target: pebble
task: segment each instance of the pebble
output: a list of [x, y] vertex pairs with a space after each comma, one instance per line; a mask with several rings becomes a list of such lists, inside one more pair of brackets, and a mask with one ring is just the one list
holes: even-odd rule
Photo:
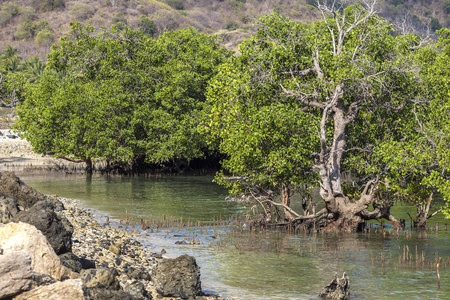
[[114, 227], [114, 222], [110, 222], [110, 225], [99, 224], [94, 215], [87, 210], [79, 207], [79, 202], [72, 199], [57, 197], [64, 205], [66, 210], [61, 211], [74, 226], [72, 252], [79, 257], [95, 261], [97, 267], [102, 266], [115, 269], [118, 274], [118, 280], [122, 286], [129, 285], [137, 279], [143, 283], [145, 288], [155, 299], [158, 295], [151, 281], [151, 272], [159, 260], [152, 256], [150, 247], [146, 247], [136, 240], [136, 234], [120, 230]]

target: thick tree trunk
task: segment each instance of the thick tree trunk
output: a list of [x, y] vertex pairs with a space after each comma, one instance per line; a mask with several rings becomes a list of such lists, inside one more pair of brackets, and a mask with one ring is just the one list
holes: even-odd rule
[[[341, 167], [342, 157], [347, 145], [347, 140], [346, 129], [348, 124], [353, 121], [357, 114], [358, 108], [349, 109], [349, 113], [345, 116], [344, 102], [342, 95], [342, 90], [343, 86], [338, 85], [334, 91], [330, 95], [327, 106], [323, 110], [322, 119], [320, 123], [320, 135], [321, 149], [318, 167], [321, 180], [321, 185], [320, 194], [324, 201], [330, 223], [335, 225], [336, 229], [348, 231], [355, 231], [362, 230], [365, 226], [366, 220], [374, 219], [385, 218], [391, 221], [395, 227], [400, 227], [400, 223], [389, 213], [390, 205], [388, 202], [382, 204], [376, 204], [375, 197], [378, 182], [375, 180], [368, 182], [358, 201], [352, 202], [343, 193], [341, 178]], [[326, 126], [329, 126], [331, 117], [333, 126], [333, 141], [327, 142]], [[372, 203], [374, 206], [374, 212], [368, 212], [367, 210]]]

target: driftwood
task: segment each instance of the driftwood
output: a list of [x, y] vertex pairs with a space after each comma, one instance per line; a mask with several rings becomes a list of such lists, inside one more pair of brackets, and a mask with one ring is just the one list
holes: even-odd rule
[[337, 278], [337, 273], [335, 273], [333, 278], [331, 282], [325, 287], [322, 290], [318, 295], [324, 299], [335, 300], [349, 300], [350, 298], [350, 287], [349, 278], [346, 274], [344, 271], [342, 279]]

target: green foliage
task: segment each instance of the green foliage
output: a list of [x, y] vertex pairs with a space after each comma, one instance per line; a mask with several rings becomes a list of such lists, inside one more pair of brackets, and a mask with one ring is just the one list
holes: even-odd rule
[[392, 4], [396, 6], [405, 4], [406, 1], [404, 0], [392, 0]]
[[236, 30], [239, 26], [239, 24], [235, 21], [231, 21], [227, 23], [225, 27], [228, 30]]
[[442, 26], [437, 18], [433, 17], [430, 20], [430, 28], [432, 31], [436, 31], [442, 28]]
[[17, 30], [14, 34], [15, 39], [20, 40], [26, 40], [37, 35], [41, 32], [43, 32], [40, 38], [35, 41], [39, 41], [44, 42], [44, 40], [48, 40], [49, 38], [54, 39], [50, 36], [53, 34], [48, 22], [43, 20], [36, 23], [32, 22], [30, 19], [26, 19], [24, 23], [18, 25]]
[[417, 54], [417, 61], [422, 64], [421, 77], [424, 82], [421, 98], [428, 100], [416, 103], [411, 109], [408, 116], [404, 114], [396, 124], [402, 135], [381, 142], [375, 152], [376, 156], [382, 160], [386, 167], [389, 186], [397, 195], [415, 204], [419, 207], [427, 202], [431, 194], [438, 192], [443, 195], [446, 208], [443, 212], [450, 218], [450, 171], [448, 167], [450, 163], [450, 153], [448, 149], [450, 142], [450, 123], [448, 117], [450, 113], [450, 87], [448, 80], [450, 73], [450, 57], [448, 53], [449, 29], [443, 29], [437, 33], [441, 35], [437, 44], [438, 48], [433, 45], [423, 49]]
[[442, 8], [445, 14], [450, 14], [450, 1], [446, 1], [443, 5]]
[[32, 7], [27, 6], [25, 7], [20, 7], [20, 11], [19, 13], [23, 18], [27, 19], [32, 18], [35, 13], [35, 9]]
[[33, 0], [33, 6], [42, 11], [51, 11], [63, 8], [65, 7], [65, 1], [63, 0]]
[[178, 10], [182, 10], [184, 9], [184, 5], [183, 0], [166, 0], [165, 2], [174, 9]]
[[11, 2], [6, 2], [2, 4], [1, 11], [7, 12], [11, 14], [11, 16], [16, 16], [18, 15], [20, 11], [20, 7], [18, 4]]
[[16, 110], [21, 119], [17, 122], [17, 128], [22, 130], [37, 152], [83, 159], [105, 158], [112, 162], [131, 162], [135, 159], [143, 158], [150, 162], [159, 163], [180, 159], [188, 160], [203, 155], [206, 148], [205, 137], [199, 134], [196, 128], [202, 114], [206, 82], [216, 71], [217, 67], [229, 54], [215, 42], [214, 38], [200, 34], [191, 29], [166, 33], [156, 41], [147, 38], [139, 30], [121, 29], [116, 26], [97, 35], [92, 35], [95, 29], [91, 26], [83, 27], [79, 24], [73, 24], [73, 38], [63, 38], [59, 47], [54, 46], [48, 58], [48, 64], [38, 85], [30, 87], [25, 95], [25, 102]]
[[145, 16], [141, 16], [139, 19], [139, 21], [138, 25], [141, 30], [142, 33], [147, 36], [152, 37], [156, 30], [156, 26], [154, 22], [149, 19], [149, 18]]
[[120, 12], [115, 15], [114, 16], [112, 19], [112, 23], [115, 24], [119, 23], [126, 24], [127, 24], [127, 20], [123, 13]]
[[30, 38], [33, 36], [33, 32], [32, 21], [30, 20], [26, 20], [24, 23], [20, 24], [18, 24], [16, 32], [14, 34], [14, 38], [17, 40], [25, 40]]
[[[232, 194], [239, 195], [251, 193], [251, 187], [256, 187], [274, 192], [274, 196], [278, 194], [282, 185], [298, 186], [306, 182], [310, 182], [317, 178], [311, 167], [313, 163], [312, 153], [317, 150], [317, 137], [314, 124], [317, 119], [313, 116], [297, 110], [298, 106], [294, 104], [271, 101], [277, 94], [277, 90], [266, 90], [253, 86], [251, 71], [240, 58], [236, 58], [233, 64], [223, 66], [208, 89], [208, 100], [212, 103], [211, 112], [211, 120], [208, 127], [212, 134], [220, 139], [220, 151], [229, 157], [223, 161], [223, 167], [226, 172], [238, 175], [245, 180], [223, 180], [223, 173], [217, 174], [216, 181], [229, 187]], [[277, 87], [274, 81], [272, 87]]]
[[38, 32], [35, 39], [36, 43], [40, 45], [50, 45], [53, 43], [54, 39], [54, 33], [50, 30], [46, 29]]
[[0, 71], [3, 75], [2, 79], [3, 79], [0, 92], [0, 96], [3, 102], [14, 106], [23, 101], [26, 90], [29, 83], [38, 82], [44, 68], [45, 68], [45, 64], [41, 62], [38, 58], [32, 58], [22, 63], [22, 58], [20, 57], [20, 53], [17, 48], [7, 45], [0, 56]]
[[3, 11], [0, 11], [0, 26], [4, 26], [8, 24], [12, 17], [12, 14], [10, 12], [1, 10]]
[[75, 20], [84, 20], [88, 19], [93, 16], [95, 12], [93, 8], [90, 5], [82, 3], [75, 3], [75, 4], [71, 6], [69, 13]]
[[[417, 38], [412, 36], [392, 37], [390, 26], [376, 15], [352, 28], [347, 24], [349, 32], [339, 52], [333, 44], [339, 37], [331, 35], [339, 30], [332, 19], [303, 24], [273, 14], [260, 19], [257, 35], [240, 44], [239, 51], [243, 54], [221, 69], [221, 73], [212, 82], [208, 97], [212, 104], [210, 131], [219, 139], [220, 149], [228, 156], [223, 165], [225, 171], [238, 177], [238, 181], [222, 180], [223, 174], [218, 174], [217, 181], [226, 185], [236, 193], [249, 194], [268, 190], [276, 196], [284, 185], [295, 189], [306, 183], [314, 187], [319, 177], [318, 171], [319, 153], [324, 152], [323, 164], [330, 165], [336, 161], [327, 163], [326, 159], [333, 152], [343, 151], [343, 164], [339, 163], [340, 172], [347, 172], [360, 176], [376, 177], [383, 165], [369, 159], [373, 156], [373, 149], [377, 143], [390, 136], [397, 137], [398, 131], [392, 125], [399, 120], [399, 112], [388, 107], [406, 106], [405, 99], [413, 99], [418, 95], [416, 78], [413, 72], [402, 71], [413, 67], [412, 49], [417, 45]], [[340, 136], [333, 114], [339, 114], [339, 109], [328, 114], [322, 113], [327, 104], [332, 105], [331, 96], [337, 91], [342, 94], [342, 110], [351, 121], [353, 106], [360, 105], [353, 121], [346, 126], [344, 150], [333, 149], [332, 145]], [[343, 13], [348, 21], [364, 13], [359, 5], [346, 7]], [[320, 143], [319, 135], [322, 119], [324, 123], [325, 143]], [[323, 75], [319, 76], [314, 57], [321, 59], [317, 62]]]

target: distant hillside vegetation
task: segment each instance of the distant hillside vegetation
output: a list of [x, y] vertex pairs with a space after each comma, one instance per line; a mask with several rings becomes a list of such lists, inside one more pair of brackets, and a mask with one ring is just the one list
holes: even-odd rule
[[[185, 28], [190, 26], [206, 33], [215, 33], [222, 37], [224, 46], [234, 49], [245, 38], [251, 35], [253, 31], [252, 25], [257, 18], [274, 11], [298, 21], [309, 22], [320, 17], [315, 7], [316, 0], [183, 0], [22, 0], [4, 1], [0, 0], [0, 50], [9, 45], [16, 47], [25, 59], [36, 56], [43, 59], [53, 43], [57, 42], [61, 36], [70, 34], [70, 22], [90, 23], [99, 29], [103, 26], [109, 27], [113, 24], [120, 22], [128, 24], [132, 29], [141, 28], [146, 34], [156, 37], [164, 31]], [[423, 31], [427, 27], [434, 31], [443, 26], [450, 27], [450, 0], [379, 0], [380, 15], [398, 24], [409, 25], [404, 27], [414, 27]]]

